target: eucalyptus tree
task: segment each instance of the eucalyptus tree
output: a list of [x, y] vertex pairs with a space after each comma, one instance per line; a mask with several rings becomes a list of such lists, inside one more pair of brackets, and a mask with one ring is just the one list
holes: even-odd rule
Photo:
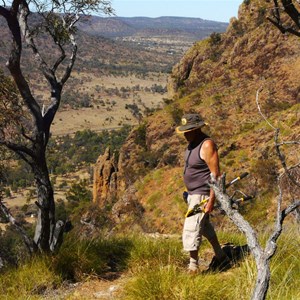
[[[113, 10], [110, 1], [96, 0], [1, 0], [0, 5], [0, 21], [5, 21], [6, 28], [1, 34], [3, 44], [7, 45], [6, 54], [6, 66], [9, 74], [16, 88], [16, 93], [8, 93], [5, 99], [7, 106], [13, 108], [14, 114], [19, 116], [12, 123], [8, 115], [4, 118], [7, 122], [0, 122], [0, 144], [15, 152], [23, 160], [30, 165], [34, 175], [37, 191], [38, 219], [34, 237], [35, 248], [43, 252], [54, 251], [57, 244], [57, 234], [56, 230], [61, 231], [63, 224], [55, 221], [55, 209], [54, 194], [49, 175], [46, 156], [46, 150], [50, 135], [51, 125], [60, 106], [62, 91], [72, 72], [76, 59], [78, 48], [76, 37], [77, 22], [83, 17], [93, 13], [112, 14]], [[35, 94], [35, 88], [34, 84], [37, 78], [31, 78], [25, 73], [28, 66], [28, 61], [23, 59], [24, 51], [29, 51], [30, 55], [34, 61], [34, 66], [45, 81], [48, 101], [42, 104]]]

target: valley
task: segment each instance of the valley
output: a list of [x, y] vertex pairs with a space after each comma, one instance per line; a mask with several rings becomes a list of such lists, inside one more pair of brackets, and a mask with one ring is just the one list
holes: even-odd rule
[[[141, 123], [143, 118], [163, 108], [168, 99], [167, 84], [172, 68], [183, 56], [188, 49], [197, 41], [216, 31], [220, 32], [225, 31], [227, 24], [199, 19], [168, 17], [154, 19], [148, 18], [117, 18], [107, 19], [92, 17], [88, 23], [81, 23], [77, 38], [78, 48], [78, 57], [72, 74], [64, 89], [61, 106], [51, 126], [51, 136], [55, 139], [67, 136], [74, 136], [76, 132], [88, 130], [99, 132], [117, 130], [127, 125], [131, 126]], [[34, 62], [30, 58], [30, 53], [28, 49], [24, 49], [24, 62], [26, 66], [25, 71], [30, 81], [34, 94], [40, 105], [46, 108], [49, 102], [49, 94], [47, 82], [40, 76]], [[69, 171], [57, 176], [52, 174], [56, 200], [66, 200], [66, 193], [72, 184], [82, 179], [89, 180], [91, 189], [90, 163], [76, 171]], [[21, 186], [10, 189], [10, 196], [3, 198], [9, 207], [18, 209], [26, 204], [34, 206], [34, 197], [30, 196], [31, 184], [25, 188]], [[3, 62], [8, 49], [8, 44], [0, 43], [0, 62]], [[41, 45], [43, 54], [47, 57], [55, 48], [50, 48], [42, 40]], [[3, 39], [8, 35], [1, 19], [0, 28], [3, 28]], [[67, 182], [62, 188], [62, 182]]]

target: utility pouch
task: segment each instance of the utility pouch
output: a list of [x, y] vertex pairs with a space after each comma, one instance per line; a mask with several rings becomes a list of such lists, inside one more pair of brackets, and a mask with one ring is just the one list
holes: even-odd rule
[[188, 204], [188, 200], [187, 202], [188, 197], [188, 193], [189, 192], [185, 191], [183, 193], [183, 199], [186, 204]]

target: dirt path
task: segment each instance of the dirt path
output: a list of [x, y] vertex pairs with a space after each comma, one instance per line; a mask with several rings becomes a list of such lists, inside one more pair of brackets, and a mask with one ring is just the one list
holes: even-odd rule
[[42, 298], [49, 300], [62, 300], [66, 299], [71, 300], [91, 300], [100, 299], [104, 300], [115, 299], [120, 299], [120, 295], [126, 282], [127, 282], [130, 276], [125, 274], [119, 273], [115, 273], [111, 274], [107, 274], [107, 278], [88, 278], [86, 281], [73, 284], [65, 284], [60, 288], [54, 291], [50, 291]]

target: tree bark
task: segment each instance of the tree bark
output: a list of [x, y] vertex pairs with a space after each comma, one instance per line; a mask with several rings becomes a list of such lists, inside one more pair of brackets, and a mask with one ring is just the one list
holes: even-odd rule
[[45, 153], [40, 156], [40, 160], [33, 165], [33, 170], [37, 188], [37, 196], [38, 216], [36, 228], [35, 230], [34, 241], [40, 251], [45, 252], [50, 252], [50, 245], [52, 241], [53, 233], [55, 226], [55, 211], [54, 194], [51, 182], [49, 176], [48, 169], [46, 164]]
[[265, 258], [261, 258], [258, 263], [257, 266], [257, 275], [255, 287], [251, 299], [254, 300], [262, 300], [266, 299], [267, 292], [269, 287], [270, 275], [271, 277], [270, 269], [269, 260]]
[[[4, 17], [10, 32], [10, 51], [6, 65], [9, 70], [23, 101], [22, 105], [27, 108], [32, 120], [25, 120], [21, 127], [16, 129], [20, 132], [17, 138], [9, 136], [0, 139], [0, 145], [4, 145], [15, 153], [31, 166], [36, 181], [37, 193], [38, 218], [35, 232], [34, 241], [40, 251], [45, 252], [54, 251], [61, 243], [64, 224], [61, 220], [55, 225], [55, 207], [53, 191], [46, 162], [46, 149], [50, 135], [50, 128], [60, 104], [62, 89], [69, 78], [73, 69], [78, 49], [75, 38], [76, 24], [81, 15], [86, 15], [93, 11], [101, 11], [107, 14], [113, 14], [110, 1], [97, 0], [93, 1], [82, 1], [70, 6], [65, 2], [59, 3], [55, 2], [43, 3], [20, 0], [13, 0], [7, 4], [4, 0], [0, 6], [0, 17]], [[51, 102], [45, 110], [41, 109], [39, 101], [35, 98], [30, 84], [21, 71], [25, 68], [21, 64], [21, 59], [23, 44], [30, 48], [39, 69], [49, 84], [51, 95]], [[50, 61], [41, 55], [35, 36], [43, 33], [42, 27], [60, 51], [60, 55], [51, 63], [53, 56]], [[36, 29], [34, 23], [30, 24], [28, 18], [31, 13], [31, 8], [43, 18], [43, 24]], [[70, 57], [66, 63], [66, 48], [70, 53]], [[62, 32], [55, 30], [61, 25]], [[46, 17], [52, 14], [53, 19]]]
[[300, 206], [300, 200], [296, 201], [285, 209], [281, 210], [282, 193], [278, 198], [277, 205], [277, 216], [274, 231], [267, 243], [264, 250], [260, 245], [255, 231], [251, 226], [243, 217], [239, 212], [231, 207], [231, 202], [229, 197], [225, 192], [225, 174], [217, 180], [212, 176], [212, 180], [210, 184], [211, 188], [214, 190], [217, 200], [226, 214], [241, 231], [245, 234], [249, 248], [255, 260], [257, 271], [257, 275], [256, 282], [251, 299], [254, 300], [265, 300], [269, 286], [270, 276], [271, 276], [269, 263], [276, 251], [276, 242], [282, 231], [282, 225], [285, 218], [288, 215]]

